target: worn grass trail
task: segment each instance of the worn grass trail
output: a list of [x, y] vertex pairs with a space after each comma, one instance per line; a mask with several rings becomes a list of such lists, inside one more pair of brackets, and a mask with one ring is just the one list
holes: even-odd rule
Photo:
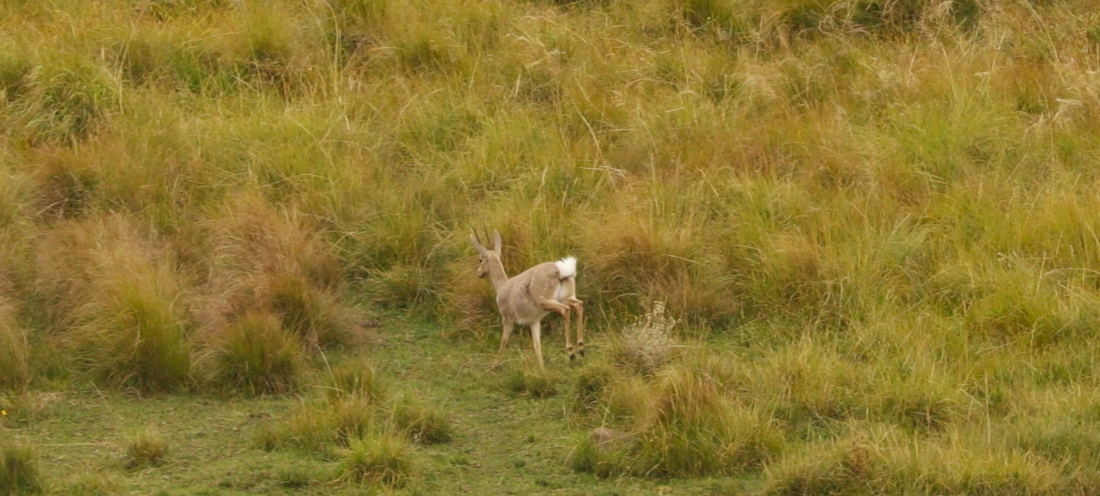
[[[306, 390], [298, 397], [230, 398], [186, 395], [139, 395], [90, 389], [37, 395], [36, 417], [6, 430], [5, 434], [36, 449], [49, 494], [361, 494], [366, 488], [338, 481], [342, 460], [335, 456], [290, 450], [262, 451], [251, 442], [254, 431], [266, 423], [284, 421], [314, 392]], [[556, 394], [547, 398], [531, 398], [508, 388], [508, 378], [523, 361], [517, 347], [531, 356], [529, 337], [521, 334], [509, 351], [504, 365], [496, 370], [488, 369], [495, 342], [454, 342], [441, 337], [437, 326], [398, 321], [384, 331], [385, 338], [370, 355], [391, 394], [414, 394], [448, 412], [454, 427], [453, 442], [415, 448], [416, 478], [396, 493], [417, 494], [712, 494], [745, 487], [744, 482], [722, 479], [661, 481], [626, 478], [603, 480], [573, 472], [566, 461], [584, 427], [571, 421], [569, 387], [578, 367], [569, 366], [562, 350], [552, 347], [547, 365]], [[167, 442], [168, 452], [163, 465], [128, 471], [123, 465], [127, 441], [139, 431], [155, 431]], [[328, 357], [333, 363], [359, 356]]]

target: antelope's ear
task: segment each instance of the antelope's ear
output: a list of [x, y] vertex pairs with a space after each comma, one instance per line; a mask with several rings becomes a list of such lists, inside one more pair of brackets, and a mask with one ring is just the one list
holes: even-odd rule
[[498, 231], [494, 229], [493, 236], [494, 249], [499, 255], [501, 252], [501, 237]]
[[470, 237], [471, 242], [482, 258], [486, 258], [488, 255], [486, 250], [481, 244], [473, 233]]

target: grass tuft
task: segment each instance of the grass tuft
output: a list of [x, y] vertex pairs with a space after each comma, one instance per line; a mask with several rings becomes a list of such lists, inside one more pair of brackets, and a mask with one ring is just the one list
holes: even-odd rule
[[281, 321], [275, 316], [268, 314], [249, 313], [229, 326], [225, 333], [217, 358], [217, 382], [227, 387], [254, 395], [291, 393], [296, 390], [300, 382], [304, 366], [300, 343], [294, 335], [283, 329]]
[[155, 467], [163, 465], [168, 451], [168, 444], [158, 432], [147, 429], [138, 432], [127, 440], [124, 461], [124, 465], [127, 469], [132, 470], [149, 467]]
[[35, 453], [30, 448], [12, 445], [5, 441], [0, 447], [0, 494], [10, 495], [29, 494], [38, 494], [44, 490], [44, 483], [39, 472]]
[[506, 373], [503, 380], [505, 389], [513, 395], [539, 399], [548, 398], [557, 394], [559, 378], [551, 372], [540, 370], [537, 366], [525, 361], [524, 365], [513, 368]]
[[19, 393], [25, 390], [32, 377], [32, 373], [30, 365], [30, 356], [31, 348], [27, 340], [27, 333], [17, 322], [10, 304], [5, 301], [0, 301], [0, 391]]
[[453, 427], [450, 418], [438, 407], [411, 396], [402, 396], [392, 407], [391, 417], [396, 430], [405, 434], [408, 439], [417, 444], [428, 444], [449, 443], [453, 438]]
[[370, 362], [366, 360], [352, 360], [331, 368], [322, 386], [329, 401], [334, 403], [339, 400], [347, 398], [360, 398], [376, 404], [384, 400], [387, 395], [386, 387], [378, 373]]
[[341, 479], [349, 482], [395, 488], [403, 487], [415, 474], [415, 466], [409, 446], [402, 436], [392, 433], [382, 433], [368, 438], [353, 440], [344, 459], [343, 473]]

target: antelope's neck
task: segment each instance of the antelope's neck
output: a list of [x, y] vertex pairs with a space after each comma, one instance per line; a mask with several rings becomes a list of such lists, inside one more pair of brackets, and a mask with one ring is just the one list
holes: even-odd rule
[[508, 279], [501, 261], [498, 258], [493, 260], [489, 265], [489, 278], [495, 292], [499, 294], [504, 284]]

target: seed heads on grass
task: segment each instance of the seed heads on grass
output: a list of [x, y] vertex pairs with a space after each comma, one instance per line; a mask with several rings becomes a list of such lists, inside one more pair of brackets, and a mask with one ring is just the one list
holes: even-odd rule
[[621, 363], [644, 375], [652, 374], [668, 363], [671, 356], [671, 351], [675, 342], [671, 333], [679, 321], [666, 315], [664, 302], [656, 301], [644, 316], [637, 317], [632, 323], [623, 330], [617, 352], [617, 357]]

